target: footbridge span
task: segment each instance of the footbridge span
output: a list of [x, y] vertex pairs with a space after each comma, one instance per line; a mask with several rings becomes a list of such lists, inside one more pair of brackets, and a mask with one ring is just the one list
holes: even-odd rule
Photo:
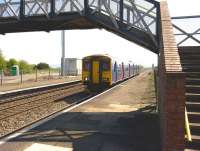
[[15, 32], [38, 31], [44, 31], [70, 29], [83, 29], [100, 28], [104, 28], [129, 40], [135, 42], [144, 47], [156, 53], [158, 52], [158, 36], [159, 10], [159, 3], [155, 1], [143, 0], [138, 1], [115, 0], [11, 0], [7, 1], [0, 1], [0, 33], [2, 34]]
[[185, 95], [184, 82], [185, 78], [183, 73], [177, 46], [174, 36], [172, 23], [167, 4], [165, 1], [159, 2], [152, 0], [0, 0], [0, 34], [34, 31], [68, 30], [73, 29], [82, 29], [103, 28], [109, 31], [135, 43], [157, 54], [159, 59], [158, 72], [158, 80], [157, 84], [158, 90], [158, 102], [161, 127], [162, 149], [164, 151], [184, 150], [184, 131], [185, 109]]

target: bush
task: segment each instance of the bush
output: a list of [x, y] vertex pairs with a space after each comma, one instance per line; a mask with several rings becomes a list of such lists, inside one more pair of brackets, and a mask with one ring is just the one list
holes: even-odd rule
[[12, 69], [10, 68], [14, 65], [18, 65], [17, 59], [16, 61], [14, 58], [11, 58], [11, 60], [10, 58], [8, 62], [7, 60], [7, 68], [10, 69]]
[[49, 65], [49, 64], [41, 62], [42, 63], [37, 64], [37, 69], [42, 70], [46, 70], [50, 68]]
[[19, 69], [23, 71], [23, 73], [29, 73], [33, 72], [36, 68], [40, 70], [46, 70], [50, 68], [49, 64], [42, 62], [36, 65], [32, 64], [29, 64], [27, 61], [23, 60], [17, 61], [16, 59], [12, 58], [7, 61], [5, 59], [3, 55], [1, 49], [0, 51], [0, 70], [4, 69], [2, 70], [4, 70], [4, 74], [6, 75], [10, 75], [10, 70], [13, 65], [19, 65]]

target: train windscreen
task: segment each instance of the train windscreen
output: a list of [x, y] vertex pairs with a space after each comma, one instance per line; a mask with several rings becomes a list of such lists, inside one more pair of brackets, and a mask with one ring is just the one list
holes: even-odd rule
[[102, 64], [102, 70], [105, 71], [109, 71], [110, 69], [110, 62], [108, 61], [103, 61]]
[[85, 71], [89, 71], [90, 69], [90, 62], [88, 61], [84, 61], [83, 64], [83, 70]]

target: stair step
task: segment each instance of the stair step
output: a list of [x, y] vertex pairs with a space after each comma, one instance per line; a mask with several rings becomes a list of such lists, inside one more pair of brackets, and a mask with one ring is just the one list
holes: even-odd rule
[[200, 102], [186, 102], [187, 111], [190, 112], [200, 112]]
[[185, 72], [187, 78], [191, 78], [189, 77], [196, 78], [200, 78], [200, 72]]
[[187, 115], [188, 113], [188, 118], [190, 123], [200, 123], [200, 112], [188, 112]]
[[183, 46], [185, 47], [179, 47], [178, 50], [179, 48], [179, 53], [182, 54], [182, 53], [186, 54], [191, 53], [196, 53], [194, 54], [198, 53], [196, 54], [200, 53], [200, 51], [199, 46], [192, 46], [192, 50], [191, 47], [187, 47]]
[[186, 100], [189, 102], [200, 102], [200, 94], [192, 93], [186, 93]]
[[186, 78], [186, 85], [200, 85], [200, 79], [194, 78]]
[[192, 135], [192, 142], [186, 142], [185, 144], [185, 148], [186, 148], [188, 149], [184, 151], [199, 151], [200, 145], [200, 138], [199, 140], [200, 136], [198, 136]]
[[186, 144], [185, 144], [187, 149], [199, 149], [200, 147], [200, 124], [198, 123], [190, 123], [191, 132], [192, 138], [192, 142], [186, 142]]
[[194, 135], [200, 135], [200, 123], [193, 123], [189, 121], [190, 122], [190, 126], [191, 134]]
[[194, 59], [195, 60], [200, 58], [200, 53], [196, 54], [197, 53], [189, 53], [187, 54], [183, 53], [179, 53], [180, 55], [180, 59], [182, 60], [189, 59], [187, 60]]
[[200, 93], [200, 86], [198, 85], [186, 85], [185, 88], [186, 88], [186, 92], [189, 93]]
[[183, 65], [182, 70], [185, 72], [200, 72], [200, 65]]
[[200, 143], [200, 135], [192, 135], [192, 140]]
[[200, 64], [200, 60], [198, 59], [182, 59], [180, 60], [183, 66], [186, 65]]
[[181, 63], [183, 66], [192, 65], [199, 65], [200, 64], [200, 60], [198, 59], [181, 59]]

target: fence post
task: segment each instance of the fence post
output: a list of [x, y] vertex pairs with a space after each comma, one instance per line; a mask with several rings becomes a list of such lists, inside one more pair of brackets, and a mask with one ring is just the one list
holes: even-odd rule
[[136, 65], [136, 76], [138, 73], [138, 65]]
[[49, 71], [48, 80], [50, 80], [50, 73], [51, 75], [50, 71], [51, 71], [49, 67]]
[[61, 76], [61, 72], [59, 67], [58, 74], [59, 74], [58, 76], [59, 80]]
[[1, 71], [1, 87], [3, 84], [3, 68]]
[[35, 81], [37, 82], [38, 80], [38, 71], [36, 67], [35, 71], [36, 77]]
[[20, 75], [20, 81], [22, 84], [23, 80], [23, 70], [21, 70]]

